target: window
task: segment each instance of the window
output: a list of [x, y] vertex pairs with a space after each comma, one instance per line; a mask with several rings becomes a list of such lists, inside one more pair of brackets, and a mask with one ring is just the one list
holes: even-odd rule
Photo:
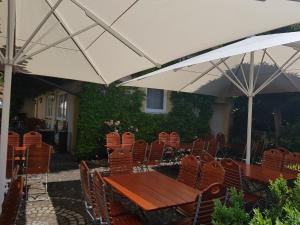
[[67, 109], [67, 96], [65, 93], [64, 95], [60, 95], [58, 98], [58, 106], [57, 119], [64, 120], [66, 119]]
[[54, 106], [53, 108], [54, 100], [54, 95], [49, 95], [48, 97], [47, 95], [46, 102], [46, 118], [52, 118], [53, 114], [53, 110]]
[[156, 89], [152, 89], [148, 88], [147, 91], [146, 103], [146, 107], [145, 112], [154, 113], [165, 113], [166, 111], [166, 93], [164, 90]]

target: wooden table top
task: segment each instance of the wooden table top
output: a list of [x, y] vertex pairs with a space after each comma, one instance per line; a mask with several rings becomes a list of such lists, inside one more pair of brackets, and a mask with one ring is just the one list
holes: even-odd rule
[[126, 175], [120, 175], [109, 177], [104, 177], [105, 181], [122, 194], [146, 211], [154, 210], [186, 204], [195, 202], [199, 191], [184, 184], [155, 171], [150, 171], [152, 172], [137, 173]]
[[258, 165], [250, 164], [246, 164], [242, 162], [238, 162], [241, 167], [243, 171], [245, 177], [251, 180], [254, 180], [261, 183], [268, 184], [270, 180], [273, 181], [280, 177], [281, 175], [284, 179], [289, 180], [293, 180], [297, 178], [297, 175], [295, 174], [289, 173], [282, 171], [278, 171], [267, 168], [263, 168], [262, 166]]

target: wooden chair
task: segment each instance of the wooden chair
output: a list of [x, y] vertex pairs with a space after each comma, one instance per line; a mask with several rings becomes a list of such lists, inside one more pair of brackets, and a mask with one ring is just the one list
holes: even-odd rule
[[121, 147], [122, 149], [132, 151], [133, 146], [135, 142], [135, 135], [133, 133], [129, 132], [126, 132], [122, 134], [122, 142]]
[[[26, 196], [28, 199], [28, 181], [30, 177], [30, 175], [41, 175], [40, 180], [40, 182], [44, 184], [45, 186], [45, 191], [41, 193], [35, 193], [35, 195], [37, 195], [47, 193], [48, 189], [48, 175], [50, 164], [51, 159], [51, 155], [53, 151], [52, 146], [46, 144], [44, 145], [42, 144], [41, 146], [37, 145], [30, 145], [27, 152], [26, 159]], [[43, 175], [45, 175], [45, 180], [43, 183]]]
[[28, 146], [34, 145], [38, 145], [40, 148], [42, 144], [42, 135], [39, 133], [34, 131], [30, 131], [30, 132], [24, 134], [23, 137], [23, 146], [30, 147]]
[[116, 132], [111, 132], [106, 135], [106, 146], [109, 152], [110, 149], [114, 149], [121, 148], [120, 139], [120, 135]]
[[262, 166], [262, 167], [267, 168], [274, 170], [280, 171], [282, 169], [283, 165], [284, 155], [285, 155], [281, 150], [275, 149], [272, 149], [268, 150], [263, 153]]
[[233, 160], [229, 158], [225, 158], [220, 161], [220, 162], [223, 167], [225, 171], [224, 185], [228, 188], [233, 187], [237, 189], [235, 190], [242, 191], [243, 191], [244, 195], [244, 201], [246, 204], [252, 202], [256, 202], [259, 198], [259, 197], [255, 195], [248, 192], [244, 191], [242, 181], [242, 171], [239, 165]]
[[7, 151], [7, 155], [6, 172], [6, 178], [8, 179], [12, 177], [12, 175], [15, 163], [14, 156], [14, 147], [10, 145], [8, 145]]
[[113, 151], [109, 156], [109, 160], [110, 164], [109, 165], [110, 173], [111, 177], [113, 175], [117, 175], [128, 174], [133, 173], [133, 167], [132, 152], [128, 151], [116, 150], [117, 151]]
[[296, 174], [300, 172], [300, 171], [295, 168], [292, 167], [300, 165], [300, 153], [294, 153], [290, 152], [287, 154], [285, 154], [283, 164], [282, 170], [285, 172], [294, 173]]
[[159, 142], [159, 140], [155, 140], [157, 141], [153, 141], [150, 146], [150, 150], [147, 159], [147, 166], [152, 166], [159, 165], [161, 163], [164, 152], [164, 148], [165, 144], [163, 142]]
[[0, 224], [3, 225], [11, 225], [15, 224], [19, 209], [21, 204], [23, 191], [24, 183], [24, 178], [22, 177], [18, 177], [18, 178], [12, 181], [9, 187], [9, 189], [5, 198], [2, 205], [2, 212], [0, 216]]
[[214, 161], [215, 159], [214, 157], [205, 151], [204, 150], [200, 156], [201, 167], [203, 167], [204, 164], [210, 162]]
[[221, 184], [217, 183], [213, 183], [201, 192], [200, 192], [196, 203], [192, 204], [190, 204], [191, 206], [191, 211], [193, 211], [193, 213], [189, 215], [186, 219], [184, 219], [178, 223], [175, 224], [177, 225], [211, 225], [212, 223], [212, 215], [214, 211], [214, 201], [218, 199], [220, 200], [223, 205], [226, 201], [227, 195], [227, 190], [225, 186]]
[[213, 138], [209, 140], [207, 146], [207, 152], [214, 157], [216, 157], [217, 152], [218, 148], [218, 143], [216, 139], [214, 138]]
[[119, 202], [109, 200], [108, 196], [107, 195], [107, 187], [106, 183], [99, 172], [95, 170], [93, 177], [93, 185], [95, 200], [95, 208], [96, 206], [98, 213], [99, 211], [99, 216], [100, 224], [123, 225], [142, 225], [142, 223], [138, 218], [131, 214], [127, 211], [125, 209]]
[[8, 134], [8, 145], [15, 147], [21, 146], [20, 145], [20, 137], [18, 133], [11, 131], [9, 131]]
[[188, 156], [187, 156], [182, 159], [181, 162], [179, 174], [177, 180], [185, 184], [194, 188], [195, 188], [198, 180], [200, 164], [196, 157], [192, 155]]
[[170, 135], [168, 133], [164, 132], [160, 132], [158, 136], [158, 139], [159, 143], [168, 144], [170, 137]]
[[191, 154], [197, 157], [200, 157], [204, 149], [205, 145], [205, 143], [203, 139], [199, 138], [200, 139], [195, 139], [197, 140], [193, 141], [193, 144]]
[[146, 153], [147, 149], [147, 143], [143, 140], [138, 140], [134, 143], [133, 148], [132, 156], [133, 158], [133, 166], [142, 166], [145, 162]]
[[180, 135], [176, 132], [171, 132], [169, 138], [168, 146], [169, 146], [177, 150], [180, 148]]
[[215, 161], [210, 161], [212, 162], [205, 163], [202, 168], [200, 181], [197, 188], [201, 191], [203, 190], [213, 183], [219, 183], [223, 184], [225, 175], [225, 171], [224, 169], [219, 162]]

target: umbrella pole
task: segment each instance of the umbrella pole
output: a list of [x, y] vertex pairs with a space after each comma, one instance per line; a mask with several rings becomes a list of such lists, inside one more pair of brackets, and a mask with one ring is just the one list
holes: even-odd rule
[[251, 52], [250, 55], [250, 62], [249, 81], [248, 102], [248, 110], [247, 129], [247, 135], [246, 154], [246, 164], [250, 164], [251, 154], [251, 145], [252, 127], [252, 120], [253, 102], [253, 95], [254, 77], [254, 52]]
[[[16, 21], [15, 0], [9, 0], [8, 3], [8, 16], [7, 37], [5, 57], [4, 68], [4, 80], [3, 99], [2, 110], [1, 127], [0, 150], [0, 204], [1, 206], [4, 199], [6, 180], [6, 172], [7, 154], [8, 136], [9, 122], [10, 106], [11, 88], [11, 84], [13, 68], [12, 61], [14, 52], [15, 36], [15, 23]], [[0, 213], [2, 209], [0, 206]]]

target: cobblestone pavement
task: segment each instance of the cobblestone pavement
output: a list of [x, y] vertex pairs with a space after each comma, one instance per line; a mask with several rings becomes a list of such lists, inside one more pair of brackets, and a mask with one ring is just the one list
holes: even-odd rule
[[[92, 225], [88, 215], [85, 211], [84, 204], [81, 192], [80, 175], [78, 167], [78, 163], [73, 160], [72, 157], [66, 154], [55, 154], [52, 159], [50, 171], [48, 178], [48, 190], [47, 194], [36, 195], [37, 192], [44, 191], [42, 183], [37, 179], [32, 179], [37, 177], [31, 178], [28, 201], [23, 201], [17, 221], [16, 225]], [[164, 224], [169, 221], [177, 220], [179, 215], [177, 215], [175, 209], [168, 209], [155, 213], [151, 213], [147, 215], [148, 222], [153, 225]], [[142, 217], [144, 217], [139, 209], [129, 201], [122, 199], [123, 203], [129, 209]], [[177, 175], [176, 170], [172, 169], [159, 169], [159, 171], [164, 173], [169, 176], [174, 177]], [[98, 166], [105, 166], [104, 163], [89, 163], [89, 166], [99, 169], [104, 168]]]

